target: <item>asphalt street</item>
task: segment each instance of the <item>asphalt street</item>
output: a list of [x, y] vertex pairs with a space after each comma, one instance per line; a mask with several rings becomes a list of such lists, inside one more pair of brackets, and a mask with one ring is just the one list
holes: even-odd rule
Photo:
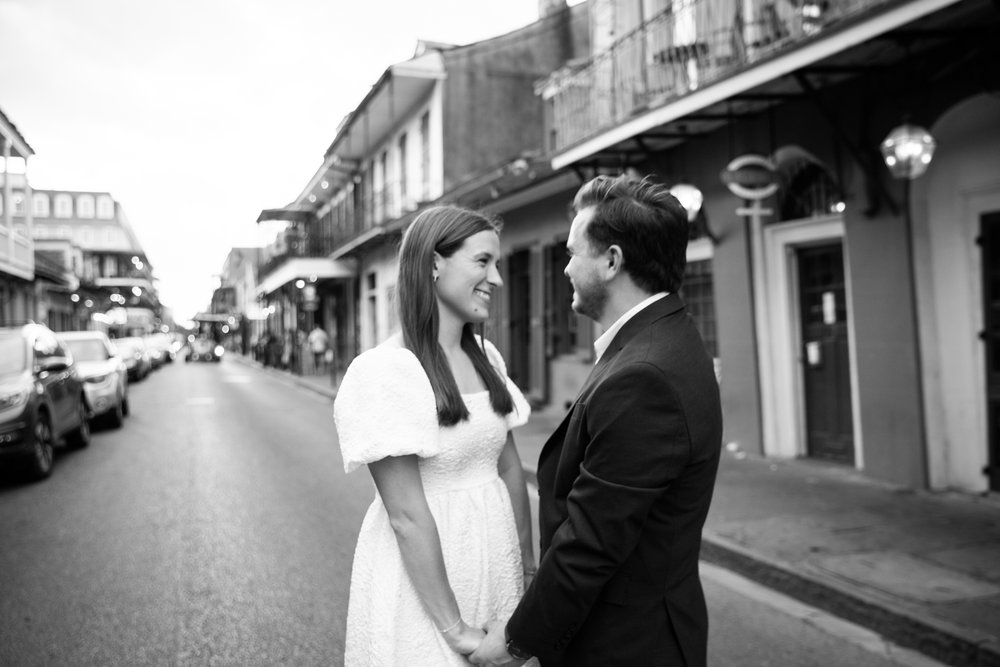
[[[0, 470], [0, 666], [187, 665], [339, 665], [342, 660], [350, 569], [356, 535], [374, 488], [364, 471], [344, 475], [332, 422], [330, 399], [259, 369], [227, 360], [220, 364], [173, 363], [131, 387], [132, 413], [121, 430], [97, 430], [88, 450], [60, 453], [52, 478], [39, 484], [23, 484], [8, 470]], [[712, 666], [818, 665], [852, 667], [935, 664], [856, 627], [789, 600], [720, 569], [705, 565], [703, 574], [712, 622], [710, 656]]]

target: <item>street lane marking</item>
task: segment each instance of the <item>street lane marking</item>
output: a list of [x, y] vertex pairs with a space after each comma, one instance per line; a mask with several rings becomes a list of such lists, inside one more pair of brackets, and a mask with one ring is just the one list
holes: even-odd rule
[[191, 406], [208, 405], [215, 405], [215, 397], [193, 397], [185, 400], [185, 405]]

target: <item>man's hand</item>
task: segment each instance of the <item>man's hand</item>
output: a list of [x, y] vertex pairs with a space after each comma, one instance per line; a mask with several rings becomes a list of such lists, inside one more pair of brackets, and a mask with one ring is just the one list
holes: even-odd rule
[[505, 624], [498, 621], [492, 621], [487, 627], [487, 634], [479, 646], [468, 658], [473, 664], [494, 666], [512, 663], [513, 659], [506, 650], [505, 629]]

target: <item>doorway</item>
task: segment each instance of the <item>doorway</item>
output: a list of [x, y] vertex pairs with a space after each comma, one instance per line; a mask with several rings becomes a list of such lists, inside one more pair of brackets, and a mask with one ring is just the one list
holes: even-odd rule
[[526, 249], [512, 253], [507, 260], [508, 268], [508, 285], [505, 290], [509, 296], [509, 343], [508, 376], [520, 387], [530, 386], [531, 328], [531, 251]]
[[981, 243], [983, 282], [983, 320], [984, 326], [982, 336], [985, 346], [987, 406], [988, 458], [987, 473], [990, 491], [1000, 491], [1000, 211], [985, 214], [981, 216]]
[[839, 243], [797, 248], [799, 306], [802, 347], [801, 353], [803, 380], [806, 451], [810, 457], [851, 465], [855, 464], [850, 368], [849, 333], [844, 270], [843, 245]]

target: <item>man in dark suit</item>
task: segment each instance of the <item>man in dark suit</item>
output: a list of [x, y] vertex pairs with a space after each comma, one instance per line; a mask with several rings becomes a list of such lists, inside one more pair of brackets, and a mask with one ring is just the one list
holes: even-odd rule
[[684, 273], [688, 228], [686, 212], [665, 188], [648, 180], [598, 177], [584, 185], [574, 198], [576, 212], [566, 245], [571, 257], [565, 272], [574, 287], [573, 309], [599, 322], [606, 331], [594, 344], [598, 360], [569, 413], [542, 449], [537, 472], [540, 503], [541, 562], [536, 575], [507, 625], [493, 627], [471, 659], [476, 664], [499, 664], [536, 655], [544, 666], [627, 665], [685, 667], [706, 665], [708, 618], [698, 570], [701, 533], [711, 500], [721, 449], [721, 410], [712, 361], [678, 293]]

